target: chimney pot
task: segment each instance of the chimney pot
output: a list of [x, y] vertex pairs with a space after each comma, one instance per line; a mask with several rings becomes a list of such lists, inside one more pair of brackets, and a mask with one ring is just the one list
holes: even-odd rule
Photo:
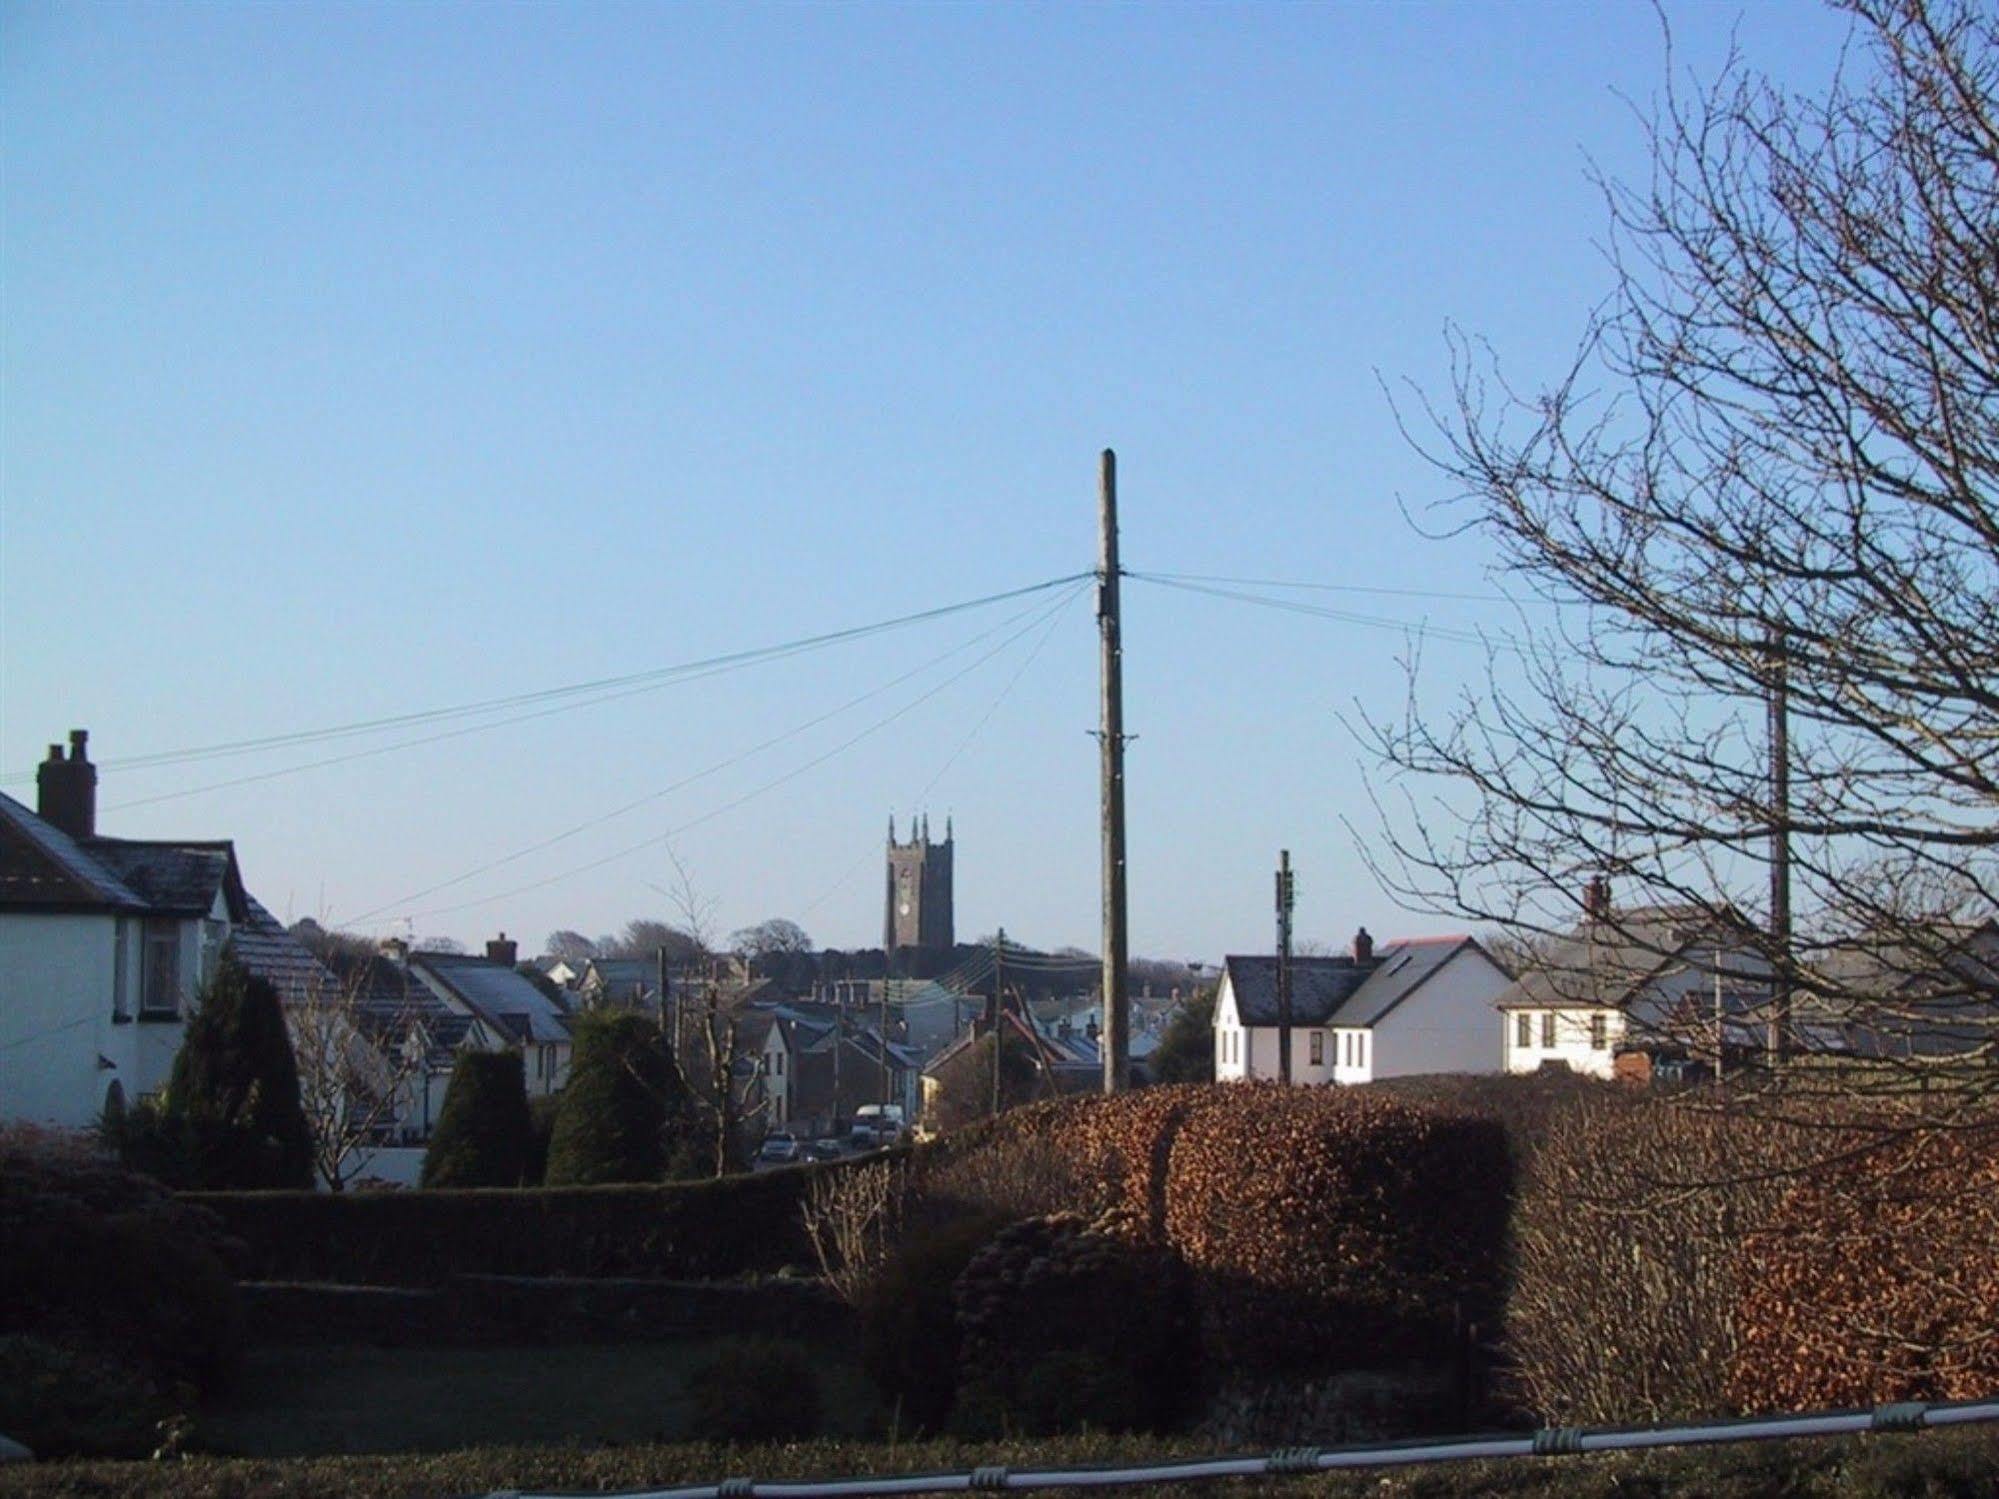
[[51, 745], [48, 759], [37, 769], [38, 815], [74, 839], [85, 840], [95, 836], [95, 808], [97, 769], [86, 757], [87, 731], [71, 730], [70, 738], [72, 753], [65, 758], [61, 745]]
[[1352, 956], [1356, 964], [1365, 964], [1373, 960], [1374, 940], [1363, 925], [1356, 933], [1352, 945]]

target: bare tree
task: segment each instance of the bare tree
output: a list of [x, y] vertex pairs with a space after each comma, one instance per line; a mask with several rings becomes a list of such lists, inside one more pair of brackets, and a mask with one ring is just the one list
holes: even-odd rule
[[695, 995], [669, 999], [662, 1020], [672, 1032], [672, 1052], [687, 1100], [710, 1137], [714, 1175], [720, 1177], [739, 1167], [747, 1129], [763, 1116], [767, 1105], [742, 1024], [739, 993], [725, 978], [722, 964], [714, 955], [714, 901], [699, 890], [676, 851], [668, 844], [667, 853], [675, 874], [671, 887], [653, 887], [673, 901], [679, 920], [678, 930], [701, 956], [703, 973]]
[[422, 1092], [428, 1086], [430, 1042], [415, 995], [387, 1000], [369, 990], [365, 961], [343, 977], [330, 976], [312, 985], [304, 997], [286, 1004], [285, 1015], [297, 1068], [301, 1103], [312, 1132], [314, 1168], [328, 1189], [338, 1191], [366, 1169], [369, 1147], [393, 1142], [397, 1133], [422, 1106]]
[[[1453, 402], [1425, 402], [1424, 452], [1459, 486], [1447, 522], [1491, 537], [1524, 593], [1518, 634], [1491, 642], [1490, 680], [1442, 711], [1413, 688], [1407, 716], [1358, 724], [1389, 768], [1377, 869], [1412, 902], [1530, 934], [1572, 927], [1591, 876], [1612, 881], [1618, 913], [1668, 907], [1741, 935], [1745, 974], [1760, 980], [1773, 1057], [1835, 1046], [1880, 1054], [1866, 1073], [1901, 1101], [1920, 1072], [1932, 1123], [1999, 1081], [1999, 968], [1967, 946], [1964, 916], [1989, 917], [1999, 882], [1999, 93], [1999, 19], [1964, 0], [1852, 0], [1860, 45], [1822, 96], [1789, 95], [1732, 57], [1713, 84], [1667, 91], [1649, 116], [1653, 172], [1642, 184], [1603, 180], [1616, 292], [1591, 321], [1572, 369], [1552, 390], [1518, 394], [1478, 344], [1453, 336]], [[1785, 1068], [1791, 1088], [1826, 1071]]]

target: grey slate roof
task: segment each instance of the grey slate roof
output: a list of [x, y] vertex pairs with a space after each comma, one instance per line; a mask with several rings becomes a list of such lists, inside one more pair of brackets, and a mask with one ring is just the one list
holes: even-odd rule
[[[1294, 1026], [1323, 1026], [1337, 1009], [1358, 991], [1372, 970], [1355, 964], [1351, 956], [1299, 957], [1292, 959], [1292, 1022]], [[1276, 957], [1232, 955], [1225, 959], [1225, 971], [1242, 1025], [1249, 1026], [1275, 1026], [1278, 1022]]]
[[1733, 972], [1727, 950], [1742, 944], [1746, 933], [1731, 931], [1708, 913], [1692, 908], [1654, 907], [1618, 912], [1608, 919], [1585, 920], [1573, 932], [1540, 951], [1533, 964], [1496, 1000], [1497, 1008], [1628, 1008], [1647, 984], [1696, 962], [1712, 970], [1714, 947], [1723, 946], [1722, 976], [1729, 986], [1760, 982], [1762, 976], [1745, 955], [1739, 955]]
[[0, 906], [62, 906], [90, 909], [143, 910], [148, 902], [72, 838], [15, 799], [0, 792]]
[[229, 948], [247, 971], [272, 983], [283, 1003], [305, 1003], [330, 990], [337, 983], [331, 971], [307, 950], [277, 919], [254, 899], [246, 896], [246, 919], [232, 929]]
[[198, 842], [178, 843], [97, 838], [85, 841], [82, 846], [157, 912], [181, 914], [205, 914], [212, 909], [219, 893], [228, 895], [231, 912], [240, 919], [244, 911], [242, 890], [231, 879], [234, 863], [232, 846], [226, 842]]
[[433, 977], [480, 1017], [517, 1038], [542, 1043], [558, 1043], [570, 1040], [569, 1012], [517, 969], [479, 956], [432, 953], [412, 953], [409, 962]]
[[[1395, 941], [1376, 948], [1371, 962], [1362, 965], [1349, 956], [1293, 958], [1292, 1026], [1370, 1027], [1378, 1023], [1456, 955], [1476, 943], [1467, 936]], [[1224, 965], [1242, 1024], [1274, 1028], [1278, 1023], [1276, 956], [1229, 956]]]

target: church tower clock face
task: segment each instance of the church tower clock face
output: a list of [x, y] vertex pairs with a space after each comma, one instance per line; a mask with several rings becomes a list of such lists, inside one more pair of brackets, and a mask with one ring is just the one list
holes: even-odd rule
[[907, 867], [900, 872], [899, 881], [899, 911], [901, 915], [908, 916], [911, 910], [911, 895], [912, 873]]

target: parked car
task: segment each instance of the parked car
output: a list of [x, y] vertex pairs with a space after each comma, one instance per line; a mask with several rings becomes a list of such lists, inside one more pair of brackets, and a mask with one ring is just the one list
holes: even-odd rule
[[758, 1152], [757, 1159], [761, 1162], [775, 1164], [791, 1163], [800, 1159], [801, 1147], [796, 1136], [788, 1132], [775, 1132], [766, 1136]]
[[826, 1161], [842, 1159], [848, 1152], [840, 1141], [833, 1139], [821, 1139], [808, 1142], [804, 1148], [806, 1158], [815, 1161]]
[[900, 1105], [862, 1105], [855, 1113], [850, 1138], [857, 1147], [876, 1148], [893, 1145], [901, 1139], [905, 1128], [903, 1111]]

